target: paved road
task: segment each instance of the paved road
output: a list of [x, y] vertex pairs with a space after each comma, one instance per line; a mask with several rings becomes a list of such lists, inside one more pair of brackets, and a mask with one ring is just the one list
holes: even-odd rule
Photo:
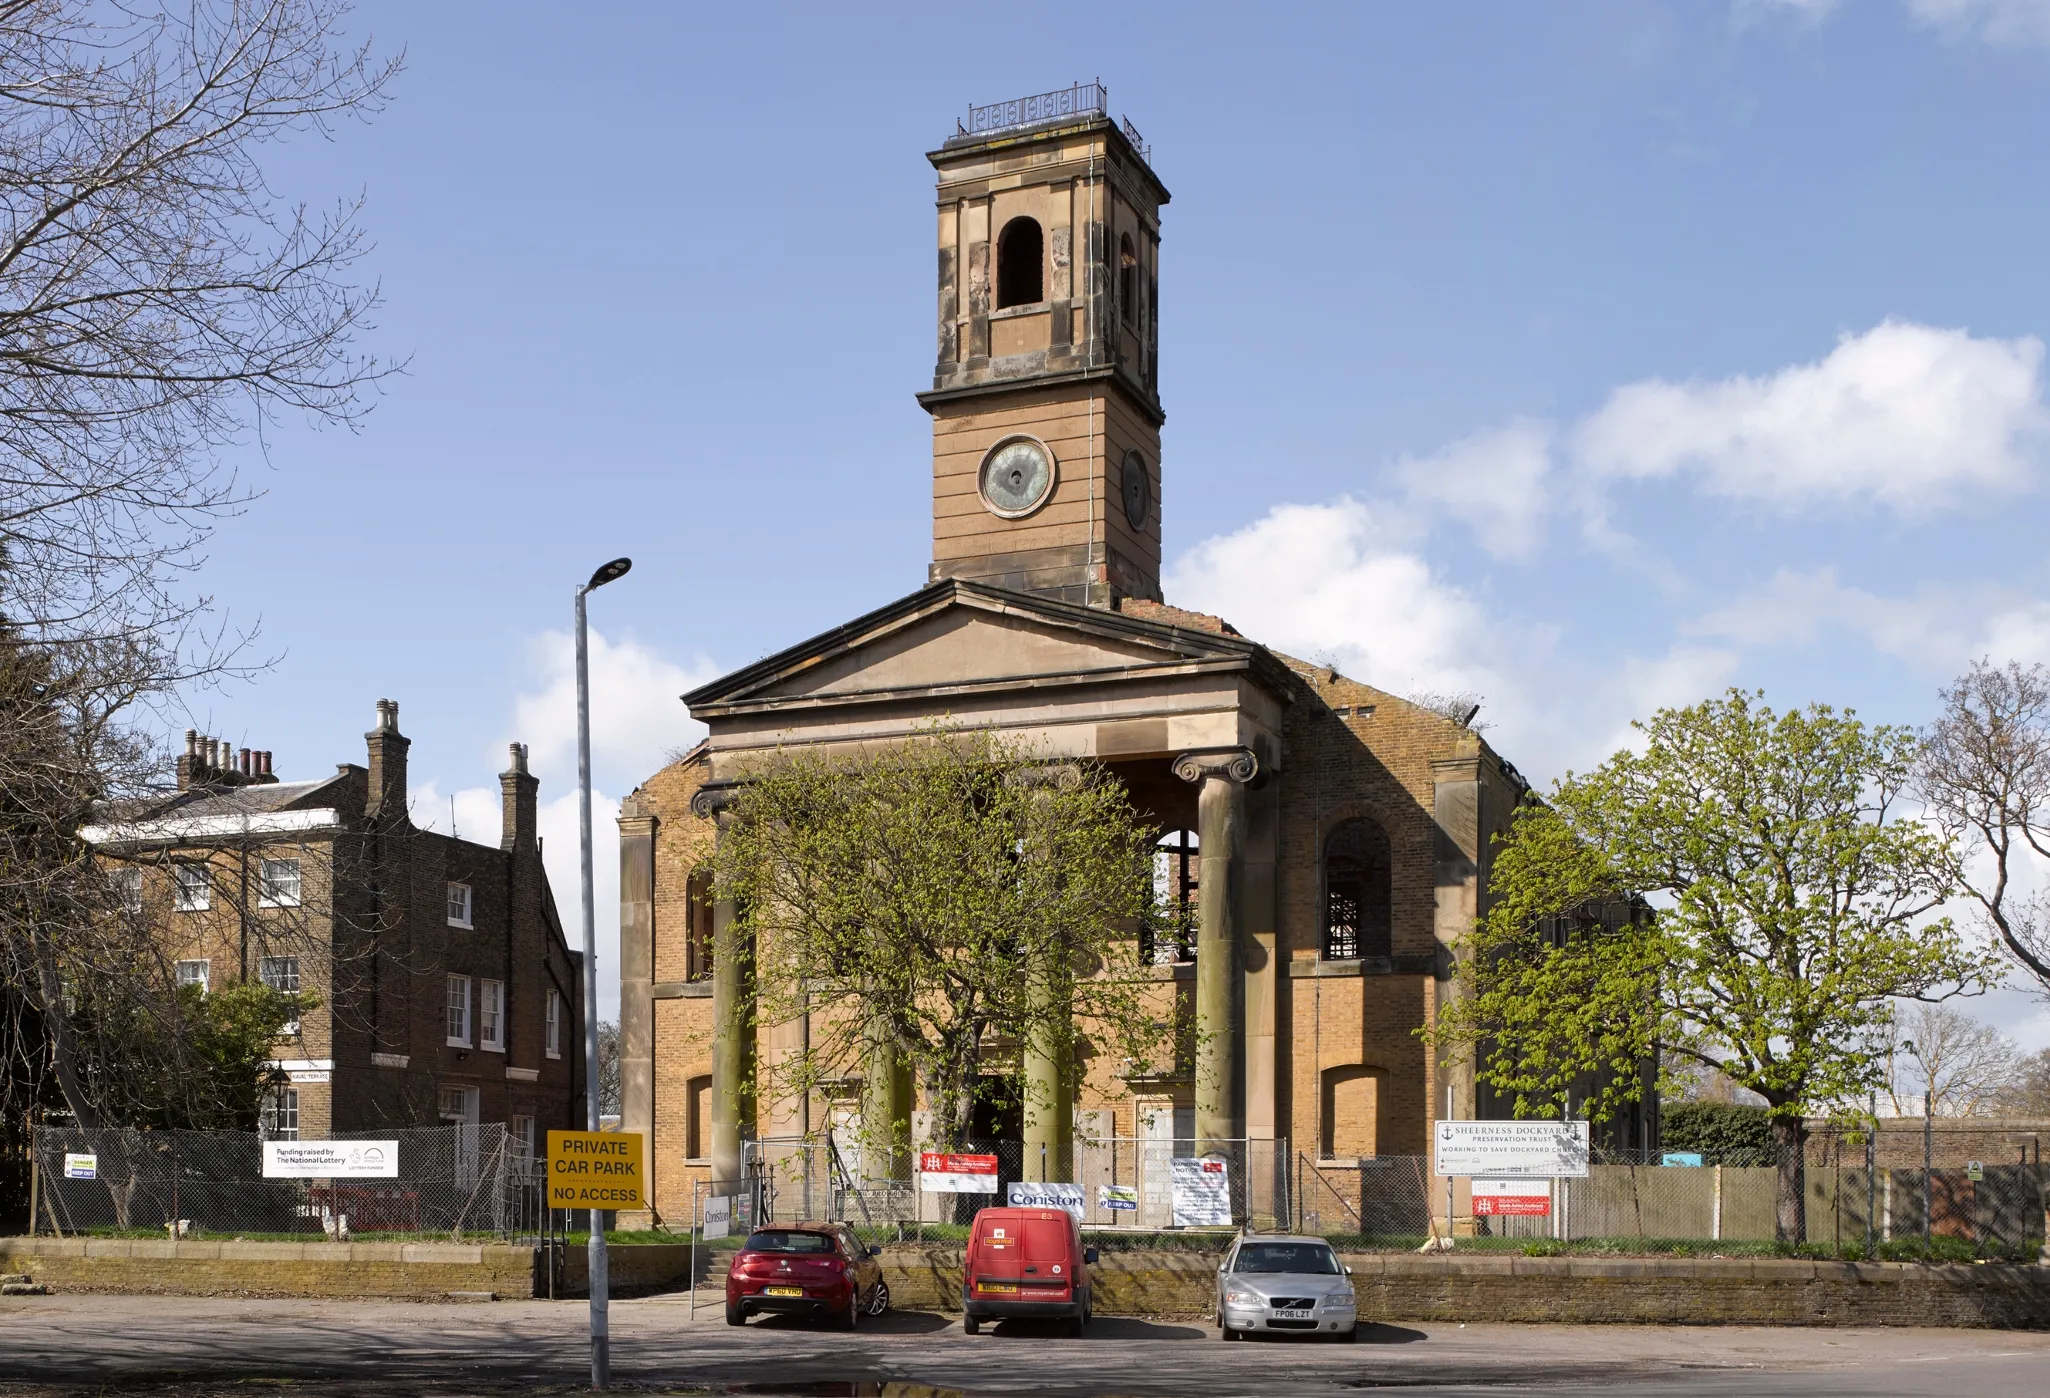
[[[1028, 1393], [1097, 1398], [1107, 1395], [1331, 1395], [1384, 1387], [1429, 1386], [1435, 1394], [1936, 1395], [1946, 1398], [2043, 1392], [2050, 1369], [2050, 1335], [1976, 1331], [1703, 1329], [1540, 1326], [1375, 1326], [1359, 1346], [1273, 1341], [1223, 1345], [1204, 1324], [1100, 1319], [1080, 1341], [1028, 1326], [1004, 1325], [973, 1339], [939, 1316], [893, 1313], [850, 1338], [775, 1317], [732, 1330], [714, 1313], [688, 1320], [680, 1297], [614, 1302], [614, 1377], [629, 1391], [991, 1398]], [[350, 1395], [407, 1391], [494, 1394], [574, 1387], [587, 1370], [582, 1303], [515, 1302], [464, 1304], [221, 1300], [68, 1295], [0, 1301], [0, 1395], [91, 1392], [239, 1393], [287, 1380], [295, 1394]]]

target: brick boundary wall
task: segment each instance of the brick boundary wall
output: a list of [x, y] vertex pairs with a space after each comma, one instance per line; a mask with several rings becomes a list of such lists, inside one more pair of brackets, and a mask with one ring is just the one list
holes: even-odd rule
[[[1770, 1259], [1640, 1259], [1418, 1256], [1403, 1254], [1348, 1254], [1364, 1319], [1391, 1322], [1518, 1322], [1962, 1327], [2050, 1329], [2050, 1266], [1863, 1264]], [[537, 1248], [496, 1244], [356, 1244], [0, 1238], [0, 1272], [25, 1272], [56, 1290], [196, 1295], [440, 1298], [460, 1291], [523, 1299], [537, 1295]], [[1097, 1269], [1097, 1309], [1105, 1315], [1208, 1316], [1213, 1308], [1215, 1255], [1135, 1252], [1107, 1254]], [[959, 1312], [962, 1250], [899, 1245], [882, 1255], [895, 1304], [904, 1309]], [[621, 1293], [681, 1286], [690, 1259], [687, 1245], [615, 1245], [610, 1251], [610, 1276]], [[582, 1249], [566, 1249], [562, 1296], [582, 1294]]]
[[496, 1244], [367, 1244], [51, 1238], [0, 1238], [0, 1272], [25, 1273], [54, 1290], [181, 1295], [241, 1295], [435, 1299], [457, 1292], [491, 1293], [504, 1298], [529, 1298], [535, 1294], [537, 1249]]
[[[2050, 1329], [2050, 1266], [1941, 1266], [1759, 1260], [1466, 1257], [1348, 1254], [1363, 1319], [1393, 1322], [1464, 1322], [1844, 1326], [1906, 1326]], [[1096, 1306], [1102, 1314], [1208, 1317], [1213, 1312], [1216, 1259], [1187, 1253], [1108, 1253], [1096, 1269]], [[884, 1254], [895, 1304], [911, 1309], [960, 1311], [961, 1252], [952, 1248], [890, 1248]]]

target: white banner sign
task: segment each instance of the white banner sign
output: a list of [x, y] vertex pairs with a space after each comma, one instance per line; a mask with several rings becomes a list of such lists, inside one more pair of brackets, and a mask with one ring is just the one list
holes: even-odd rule
[[709, 1196], [704, 1201], [704, 1213], [702, 1229], [702, 1237], [707, 1240], [728, 1237], [731, 1230], [733, 1201], [731, 1196]]
[[1232, 1222], [1227, 1163], [1223, 1160], [1206, 1158], [1176, 1158], [1171, 1161], [1172, 1193], [1171, 1226], [1230, 1226]]
[[87, 1153], [65, 1153], [63, 1161], [64, 1177], [72, 1179], [97, 1179], [97, 1154]]
[[1548, 1216], [1550, 1212], [1552, 1182], [1548, 1179], [1490, 1179], [1477, 1177], [1472, 1180], [1471, 1187], [1474, 1214], [1478, 1217], [1501, 1216]]
[[396, 1178], [398, 1174], [398, 1144], [397, 1140], [367, 1141], [265, 1141], [262, 1145], [262, 1171], [264, 1178]]
[[998, 1190], [998, 1156], [992, 1155], [921, 1152], [919, 1167], [920, 1189], [924, 1192], [997, 1194]]
[[1433, 1127], [1433, 1168], [1436, 1175], [1524, 1178], [1585, 1177], [1589, 1174], [1589, 1127], [1586, 1121], [1440, 1121]]
[[1083, 1219], [1086, 1205], [1086, 1198], [1083, 1188], [1077, 1184], [1012, 1181], [1007, 1185], [1007, 1204], [1012, 1207], [1063, 1209], [1071, 1214], [1078, 1222]]

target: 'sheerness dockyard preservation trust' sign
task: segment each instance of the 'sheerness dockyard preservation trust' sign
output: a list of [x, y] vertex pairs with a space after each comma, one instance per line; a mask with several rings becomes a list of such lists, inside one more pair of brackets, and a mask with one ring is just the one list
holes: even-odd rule
[[1587, 1177], [1589, 1170], [1589, 1124], [1585, 1121], [1472, 1121], [1442, 1120], [1433, 1127], [1433, 1170], [1439, 1176], [1475, 1176], [1511, 1178]]
[[571, 1209], [629, 1209], [646, 1207], [643, 1137], [640, 1133], [548, 1131], [546, 1154], [549, 1207]]

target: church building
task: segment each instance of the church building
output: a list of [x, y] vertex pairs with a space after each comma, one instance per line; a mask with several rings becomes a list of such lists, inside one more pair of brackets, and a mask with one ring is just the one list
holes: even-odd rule
[[1099, 86], [987, 107], [929, 158], [937, 173], [937, 365], [920, 403], [932, 419], [932, 554], [926, 587], [682, 696], [710, 736], [639, 786], [621, 809], [622, 1126], [647, 1133], [655, 1213], [687, 1228], [694, 1181], [737, 1179], [747, 1142], [819, 1135], [860, 1105], [858, 1082], [845, 1100], [749, 1100], [747, 1064], [805, 1026], [752, 1024], [745, 957], [721, 955], [730, 917], [702, 867], [735, 784], [776, 749], [849, 747], [906, 737], [935, 720], [992, 729], [1057, 757], [1104, 764], [1160, 830], [1157, 889], [1189, 907], [1189, 938], [1151, 949], [1149, 973], [1194, 1011], [1198, 1060], [1182, 1073], [1124, 1078], [1117, 1063], [1086, 1063], [1071, 1112], [1017, 1128], [1056, 1180], [1082, 1137], [1173, 1140], [1180, 1155], [1220, 1142], [1274, 1143], [1261, 1158], [1359, 1177], [1376, 1158], [1427, 1155], [1433, 1120], [1491, 1114], [1466, 1066], [1441, 1062], [1419, 1037], [1451, 992], [1451, 948], [1485, 905], [1490, 841], [1527, 796], [1526, 784], [1468, 722], [1262, 645], [1221, 618], [1179, 608], [1161, 593], [1162, 513], [1173, 501], [1158, 372], [1161, 228], [1169, 197], [1131, 123], [1111, 120]]

